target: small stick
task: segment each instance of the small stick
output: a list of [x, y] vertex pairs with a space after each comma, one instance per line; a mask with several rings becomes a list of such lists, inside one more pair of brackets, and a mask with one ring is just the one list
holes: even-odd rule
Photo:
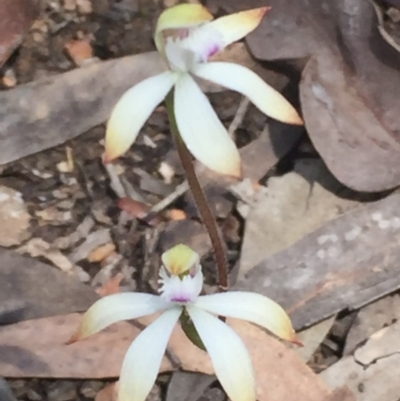
[[147, 215], [146, 218], [151, 214], [156, 214], [160, 212], [166, 208], [189, 189], [189, 185], [187, 180], [178, 185], [172, 193], [171, 193], [159, 202], [153, 206], [152, 206]]
[[233, 137], [234, 139], [235, 132], [242, 122], [247, 111], [248, 107], [250, 103], [249, 99], [246, 97], [242, 97], [234, 118], [231, 123], [228, 129], [228, 133], [232, 139]]

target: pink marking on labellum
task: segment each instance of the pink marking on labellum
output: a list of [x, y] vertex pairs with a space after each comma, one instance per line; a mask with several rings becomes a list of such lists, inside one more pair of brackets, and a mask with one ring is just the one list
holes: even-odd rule
[[187, 303], [191, 300], [190, 299], [189, 297], [182, 296], [184, 295], [180, 295], [178, 296], [172, 297], [171, 300], [172, 302], [183, 303]]
[[211, 57], [220, 51], [220, 47], [218, 45], [214, 44], [208, 51], [207, 56], [207, 60], [210, 56]]

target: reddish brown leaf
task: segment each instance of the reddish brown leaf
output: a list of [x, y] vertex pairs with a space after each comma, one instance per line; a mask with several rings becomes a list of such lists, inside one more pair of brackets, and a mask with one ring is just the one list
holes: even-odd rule
[[[70, 345], [64, 345], [77, 329], [81, 319], [79, 314], [68, 315], [28, 321], [0, 328], [0, 376], [13, 377], [90, 378], [94, 379], [118, 377], [123, 359], [127, 349], [140, 330], [126, 322], [118, 323], [91, 337]], [[287, 401], [296, 393], [296, 401], [320, 401], [331, 393], [323, 383], [297, 356], [294, 352], [278, 341], [268, 335], [262, 330], [250, 324], [240, 321], [228, 319], [228, 323], [238, 332], [251, 354], [257, 377], [257, 398], [261, 401]], [[213, 374], [212, 364], [207, 354], [193, 345], [186, 337], [178, 325], [170, 340], [170, 349], [179, 359], [184, 370]], [[167, 357], [162, 361], [161, 372], [171, 371], [175, 369]], [[140, 319], [141, 324], [149, 324], [154, 318]]]
[[88, 255], [87, 260], [92, 263], [93, 262], [100, 262], [111, 255], [115, 251], [116, 247], [114, 243], [107, 243], [103, 245], [102, 245], [95, 249]]
[[29, 29], [33, 21], [37, 17], [38, 11], [38, 0], [0, 0], [0, 67], [2, 66], [21, 42], [25, 34]]
[[117, 390], [118, 382], [109, 385], [102, 389], [96, 396], [95, 401], [117, 401]]
[[141, 219], [145, 218], [147, 214], [151, 207], [142, 202], [133, 199], [129, 197], [123, 197], [125, 198], [120, 198], [117, 202], [118, 207], [123, 210], [130, 214], [136, 218]]
[[120, 285], [123, 278], [123, 274], [119, 273], [117, 275], [112, 278], [101, 287], [95, 291], [102, 297], [114, 294], [121, 292], [121, 290]]
[[[119, 208], [123, 210], [140, 220], [145, 220], [151, 208], [146, 204], [142, 202], [133, 199], [129, 197], [124, 197], [119, 199], [117, 203]], [[147, 221], [149, 225], [154, 226], [158, 225], [162, 220], [162, 218], [158, 216], [151, 218]]]
[[65, 49], [68, 54], [77, 66], [83, 66], [87, 60], [93, 59], [93, 49], [90, 43], [90, 39], [88, 37], [78, 40], [69, 40], [65, 45]]

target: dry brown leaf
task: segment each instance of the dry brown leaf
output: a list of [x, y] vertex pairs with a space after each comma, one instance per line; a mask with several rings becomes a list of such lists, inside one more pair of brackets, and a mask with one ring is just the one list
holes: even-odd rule
[[115, 251], [116, 247], [114, 243], [107, 243], [95, 249], [88, 255], [87, 260], [90, 262], [100, 262], [102, 261], [109, 256]]
[[118, 273], [117, 275], [112, 278], [102, 286], [98, 289], [96, 290], [97, 294], [98, 294], [102, 297], [109, 295], [115, 294], [121, 292], [121, 290], [120, 285], [123, 278], [123, 277], [122, 273]]
[[[210, 386], [217, 380], [216, 376], [199, 373], [177, 371], [173, 373], [169, 382], [165, 401], [175, 401], [179, 400], [190, 401], [198, 401], [206, 395], [205, 393]], [[212, 397], [207, 397], [208, 400]]]
[[75, 312], [82, 312], [99, 298], [92, 288], [81, 283], [76, 278], [70, 277], [52, 266], [43, 263], [36, 259], [22, 256], [13, 251], [0, 250], [0, 325], [21, 320]]
[[400, 392], [400, 384], [398, 378], [398, 368], [400, 360], [400, 343], [399, 339], [400, 327], [400, 322], [397, 322], [374, 333], [365, 343], [357, 348], [352, 355], [344, 357], [324, 371], [320, 375], [333, 390], [345, 385], [357, 395], [357, 401], [391, 401], [398, 400], [398, 396]]
[[161, 223], [162, 219], [161, 216], [157, 216], [150, 218], [147, 222], [148, 213], [151, 209], [149, 205], [129, 197], [125, 197], [118, 199], [117, 204], [120, 209], [130, 214], [134, 217], [140, 220], [146, 220], [147, 223], [152, 226], [156, 226]]
[[0, 68], [19, 45], [38, 13], [38, 0], [1, 0], [0, 5]]
[[252, 291], [267, 295], [283, 306], [290, 314], [295, 327], [298, 330], [316, 323], [344, 309], [356, 309], [400, 288], [399, 262], [400, 250], [398, 245], [400, 240], [400, 217], [399, 210], [400, 194], [396, 193], [380, 201], [361, 206], [333, 220], [288, 248], [266, 259], [248, 272], [246, 276], [235, 285], [236, 289]]
[[141, 202], [129, 197], [124, 197], [119, 199], [118, 198], [117, 204], [119, 208], [125, 211], [130, 214], [136, 218], [140, 219], [144, 219], [147, 215], [150, 209], [150, 206], [142, 202]]
[[246, 220], [240, 263], [240, 270], [238, 276], [240, 278], [257, 264], [274, 254], [287, 248], [336, 217], [357, 206], [359, 202], [347, 198], [353, 194], [341, 185], [332, 175], [321, 160], [313, 159], [299, 159], [294, 164], [293, 171], [279, 177], [272, 177], [268, 180], [266, 188], [255, 193], [248, 203], [250, 208]]
[[188, 217], [184, 211], [180, 209], [172, 209], [167, 212], [167, 214], [168, 218], [172, 220], [186, 220]]
[[[372, 1], [352, 0], [321, 1], [317, 0], [269, 0], [268, 4], [272, 8], [258, 28], [247, 39], [250, 50], [258, 59], [272, 61], [286, 59], [310, 59], [304, 71], [301, 86], [301, 104], [306, 127], [314, 145], [334, 175], [344, 184], [358, 191], [380, 191], [398, 186], [400, 182], [400, 170], [398, 162], [400, 155], [400, 115], [398, 111], [399, 98], [397, 89], [400, 85], [400, 52], [382, 34]], [[248, 0], [237, 2], [226, 0], [210, 0], [211, 4], [222, 7], [229, 12], [239, 9], [262, 6], [263, 0]]]
[[[117, 397], [118, 381], [107, 386], [100, 391], [96, 396], [95, 401], [117, 401]], [[332, 400], [335, 401], [337, 400]]]
[[93, 49], [90, 43], [90, 39], [86, 37], [82, 39], [76, 40], [70, 40], [64, 44], [65, 49], [68, 54], [77, 66], [81, 66], [85, 64], [88, 60], [93, 59], [94, 54], [93, 53]]
[[[126, 322], [118, 323], [91, 337], [71, 345], [63, 345], [75, 332], [82, 317], [77, 314], [68, 315], [28, 321], [0, 328], [1, 357], [0, 362], [0, 376], [12, 377], [83, 378], [97, 379], [115, 377], [119, 375], [121, 364], [127, 349], [140, 330]], [[322, 381], [286, 346], [253, 325], [228, 318], [228, 323], [240, 335], [252, 356], [257, 378], [257, 392], [259, 401], [286, 401], [296, 394], [296, 401], [320, 401], [330, 393]], [[178, 325], [170, 340], [170, 348], [180, 361], [184, 370], [213, 374], [213, 369], [208, 355], [193, 345], [186, 337]], [[174, 367], [168, 359], [164, 357], [160, 372], [174, 371]], [[146, 318], [139, 321], [144, 324], [148, 324], [155, 318]]]
[[186, 219], [188, 220], [171, 220], [167, 222], [160, 233], [158, 245], [161, 253], [166, 251], [176, 245], [182, 243], [190, 247], [202, 256], [208, 253], [211, 249], [211, 243], [205, 227], [197, 221]]

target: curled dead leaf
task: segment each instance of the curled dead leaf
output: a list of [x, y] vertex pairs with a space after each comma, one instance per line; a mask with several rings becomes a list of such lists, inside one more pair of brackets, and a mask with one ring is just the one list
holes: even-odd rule
[[[377, 15], [372, 2], [361, 0], [342, 0], [327, 2], [316, 0], [293, 2], [289, 0], [270, 0], [272, 9], [259, 28], [248, 37], [249, 48], [257, 58], [268, 61], [281, 59], [310, 58], [304, 71], [300, 89], [302, 109], [306, 127], [313, 144], [333, 174], [344, 184], [358, 191], [374, 192], [386, 190], [398, 186], [400, 182], [400, 167], [398, 162], [400, 154], [400, 115], [398, 111], [398, 88], [400, 84], [400, 53], [382, 36]], [[213, 0], [217, 3], [224, 4], [226, 0]], [[253, 7], [259, 0], [250, 0]]]

